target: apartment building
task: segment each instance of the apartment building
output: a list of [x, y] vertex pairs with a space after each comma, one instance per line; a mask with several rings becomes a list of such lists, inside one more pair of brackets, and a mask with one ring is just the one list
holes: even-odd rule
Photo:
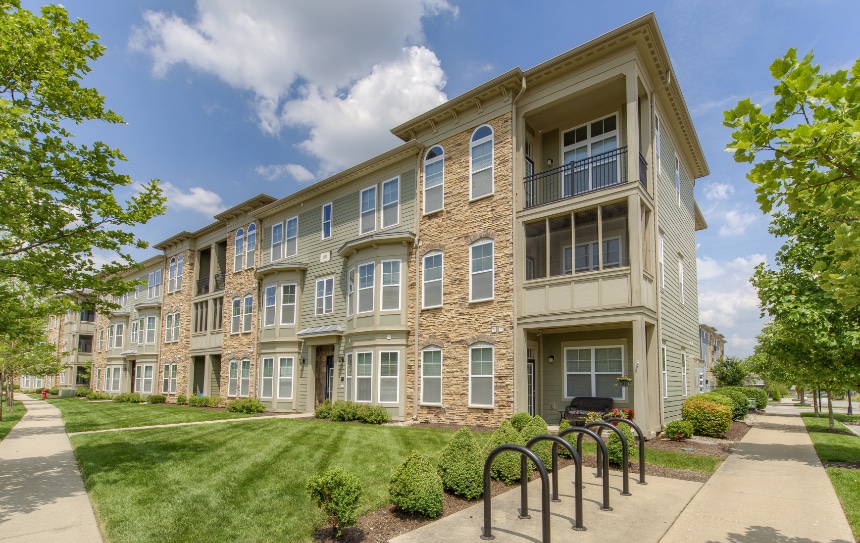
[[716, 387], [717, 383], [716, 379], [711, 370], [714, 364], [725, 357], [725, 349], [726, 341], [725, 337], [714, 328], [705, 324], [699, 324], [699, 330], [700, 338], [699, 342], [700, 350], [696, 368], [695, 385], [697, 392], [702, 392], [710, 390]]
[[[387, 407], [395, 419], [493, 425], [521, 410], [555, 421], [574, 396], [611, 396], [618, 407], [633, 408], [641, 427], [653, 436], [668, 421], [679, 417], [682, 399], [694, 392], [698, 318], [695, 232], [707, 226], [693, 198], [694, 181], [709, 172], [654, 15], [647, 15], [530, 69], [515, 68], [391, 130], [404, 144], [283, 198], [259, 195], [216, 216], [214, 223], [194, 233], [184, 231], [154, 246], [164, 253], [158, 266], [167, 284], [157, 315], [159, 345], [152, 371], [161, 393], [260, 398], [270, 410], [308, 413], [325, 400], [368, 402]], [[103, 324], [116, 344], [116, 314]], [[129, 356], [115, 346], [112, 361]], [[629, 386], [620, 386], [619, 377], [633, 378]]]

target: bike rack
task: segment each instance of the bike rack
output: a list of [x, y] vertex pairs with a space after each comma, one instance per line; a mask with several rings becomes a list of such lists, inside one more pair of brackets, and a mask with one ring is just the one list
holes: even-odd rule
[[628, 424], [637, 434], [639, 443], [638, 445], [639, 451], [639, 479], [638, 484], [642, 485], [646, 485], [645, 476], [645, 442], [644, 435], [640, 428], [631, 420], [623, 418], [610, 418], [605, 420], [608, 422], [623, 422]]
[[[630, 496], [629, 487], [628, 447], [626, 437], [620, 429], [610, 423], [602, 421], [596, 421], [585, 424], [585, 428], [597, 427], [597, 435], [601, 436], [603, 428], [607, 428], [615, 432], [619, 437], [622, 443], [622, 456], [623, 488], [621, 494], [623, 496]], [[598, 458], [598, 475], [600, 475], [601, 469], [600, 458]], [[598, 449], [598, 457], [600, 456], [601, 449]]]
[[582, 439], [584, 435], [588, 435], [596, 441], [599, 453], [597, 457], [599, 465], [601, 456], [599, 451], [602, 451], [603, 473], [603, 506], [600, 508], [605, 511], [611, 511], [609, 495], [609, 487], [608, 456], [606, 445], [600, 437], [600, 436], [589, 429], [581, 427], [571, 427], [560, 432], [557, 436], [561, 437], [573, 433], [577, 433], [577, 450], [581, 459], [582, 453]]
[[[556, 502], [562, 501], [558, 498], [558, 446], [561, 445], [565, 446], [571, 454], [575, 463], [575, 525], [573, 529], [579, 531], [585, 531], [586, 529], [583, 524], [583, 514], [582, 497], [583, 491], [582, 484], [582, 466], [581, 455], [575, 450], [571, 444], [562, 438], [554, 435], [545, 434], [537, 436], [528, 441], [525, 446], [530, 449], [535, 444], [542, 441], [552, 441], [552, 494], [551, 501]], [[526, 461], [524, 456], [521, 461], [525, 467]]]
[[507, 451], [517, 452], [523, 455], [522, 461], [523, 465], [521, 472], [521, 501], [520, 518], [531, 518], [528, 514], [528, 498], [527, 485], [528, 481], [526, 457], [534, 462], [537, 467], [541, 477], [542, 511], [542, 543], [551, 543], [550, 528], [550, 507], [548, 474], [545, 466], [534, 452], [520, 445], [504, 444], [493, 449], [485, 462], [484, 471], [484, 524], [481, 539], [486, 540], [491, 540], [495, 539], [491, 531], [491, 507], [490, 484], [490, 473], [493, 460], [502, 452]]

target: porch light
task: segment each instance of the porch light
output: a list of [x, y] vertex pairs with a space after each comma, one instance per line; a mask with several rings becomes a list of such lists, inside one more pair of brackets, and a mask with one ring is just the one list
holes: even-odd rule
[[301, 359], [300, 357], [300, 362], [301, 366], [305, 366], [306, 362], [306, 360], [303, 356]]
[[554, 355], [550, 355], [548, 358], [548, 362], [549, 364], [553, 364], [555, 362], [555, 358]]
[[547, 166], [551, 166], [555, 163], [554, 162], [553, 158], [548, 158], [546, 162]]

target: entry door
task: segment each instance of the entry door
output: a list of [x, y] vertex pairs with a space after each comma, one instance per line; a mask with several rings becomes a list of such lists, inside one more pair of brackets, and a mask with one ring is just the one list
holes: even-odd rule
[[137, 366], [136, 361], [132, 361], [130, 365], [131, 367], [130, 376], [130, 391], [133, 393], [141, 391], [137, 390], [136, 384]]
[[326, 373], [325, 396], [325, 400], [333, 400], [333, 392], [334, 370], [333, 355], [326, 356]]
[[535, 384], [536, 380], [535, 369], [536, 356], [534, 347], [527, 347], [527, 384], [528, 406], [528, 411], [531, 416], [535, 416], [536, 412], [536, 403]]

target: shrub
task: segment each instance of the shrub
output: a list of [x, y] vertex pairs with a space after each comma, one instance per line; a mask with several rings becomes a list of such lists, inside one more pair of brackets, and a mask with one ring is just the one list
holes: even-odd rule
[[226, 401], [225, 399], [219, 396], [209, 397], [207, 400], [207, 407], [213, 408], [222, 407], [225, 405]]
[[250, 414], [257, 413], [261, 413], [265, 411], [265, 407], [257, 398], [242, 398], [231, 401], [226, 404], [226, 411], [233, 412]]
[[187, 405], [188, 401], [188, 398], [184, 395], [179, 395], [176, 397], [176, 401], [177, 405]]
[[742, 386], [744, 382], [744, 378], [749, 374], [749, 368], [747, 363], [738, 357], [730, 356], [726, 358], [722, 358], [711, 366], [711, 371], [717, 379], [719, 386]]
[[57, 395], [59, 395], [59, 387], [53, 387], [49, 389], [48, 390], [48, 394], [56, 396]]
[[142, 403], [146, 400], [139, 394], [137, 393], [121, 393], [112, 399], [115, 403]]
[[77, 389], [76, 387], [75, 395], [78, 397], [85, 397], [91, 392], [89, 388], [83, 387], [78, 387]]
[[756, 409], [765, 409], [767, 405], [767, 394], [764, 390], [754, 387], [722, 387], [716, 391], [722, 390], [733, 390], [744, 394], [746, 398], [752, 398], [756, 400]]
[[394, 471], [389, 486], [389, 493], [393, 503], [399, 507], [401, 511], [409, 513], [417, 513], [432, 518], [438, 517], [442, 513], [444, 494], [442, 480], [430, 462], [414, 450], [401, 465]]
[[731, 409], [733, 409], [734, 402], [728, 396], [720, 394], [713, 392], [708, 392], [693, 396], [693, 398], [709, 401], [713, 403], [717, 403], [728, 407]]
[[585, 417], [584, 424], [587, 424], [591, 422], [597, 422], [597, 421], [601, 422], [604, 420], [602, 414], [597, 412], [588, 412]]
[[770, 391], [770, 395], [773, 400], [778, 402], [782, 400], [783, 395], [778, 387], [773, 387]]
[[[535, 416], [523, 429], [520, 433], [525, 444], [536, 436], [549, 434], [546, 422], [539, 416]], [[539, 458], [544, 465], [547, 471], [551, 471], [552, 465], [552, 442], [547, 440], [539, 442], [533, 445], [531, 449]], [[531, 461], [528, 469], [533, 470], [537, 469]]]
[[634, 410], [626, 408], [614, 408], [605, 416], [608, 418], [623, 418], [631, 421], [634, 417]]
[[92, 391], [85, 395], [88, 400], [109, 400], [113, 398], [110, 395], [106, 393]]
[[685, 401], [682, 405], [682, 419], [692, 424], [694, 434], [713, 437], [722, 437], [730, 427], [732, 416], [732, 408], [700, 397], [705, 395], [697, 395]]
[[479, 498], [483, 493], [483, 465], [481, 452], [478, 443], [471, 431], [464, 427], [455, 433], [452, 439], [443, 451], [437, 467], [444, 489], [449, 491], [468, 500]]
[[166, 396], [162, 395], [150, 395], [147, 400], [151, 404], [162, 404], [166, 402]]
[[691, 437], [692, 437], [694, 429], [691, 422], [683, 420], [677, 420], [668, 423], [665, 428], [665, 432], [666, 436], [675, 441], [682, 441]]
[[311, 498], [324, 513], [335, 530], [338, 537], [342, 535], [342, 528], [356, 524], [358, 504], [362, 491], [361, 483], [358, 477], [339, 467], [335, 467], [309, 477], [305, 485], [306, 491]]
[[[494, 460], [491, 469], [491, 477], [497, 480], [510, 484], [519, 480], [521, 473], [521, 454], [509, 451], [505, 451], [498, 455]], [[503, 421], [499, 429], [493, 433], [488, 441], [482, 458], [486, 459], [491, 451], [503, 444], [509, 444], [524, 445], [521, 434], [515, 430], [509, 421]]]
[[332, 401], [326, 400], [317, 407], [314, 414], [315, 418], [323, 419], [327, 419], [331, 418]]
[[345, 401], [343, 402], [337, 402], [332, 405], [330, 415], [332, 421], [346, 422], [353, 421], [358, 419], [358, 406], [355, 402]]
[[[611, 433], [606, 443], [609, 462], [614, 465], [623, 466], [623, 444], [616, 432], [609, 430]], [[638, 458], [638, 454], [634, 439], [635, 439], [632, 428], [628, 424], [620, 423], [616, 426], [625, 436], [628, 448], [628, 461], [632, 461]]]
[[516, 430], [521, 432], [526, 425], [532, 420], [532, 416], [527, 412], [518, 412], [513, 415], [510, 421], [512, 425]]
[[209, 407], [212, 400], [212, 398], [205, 396], [189, 396], [187, 400], [188, 405], [196, 407]]
[[743, 420], [747, 415], [749, 407], [749, 403], [746, 395], [734, 389], [718, 388], [712, 392], [730, 398], [732, 402], [733, 420]]
[[391, 414], [383, 407], [374, 405], [360, 404], [357, 408], [357, 420], [371, 424], [382, 424], [391, 421]]

